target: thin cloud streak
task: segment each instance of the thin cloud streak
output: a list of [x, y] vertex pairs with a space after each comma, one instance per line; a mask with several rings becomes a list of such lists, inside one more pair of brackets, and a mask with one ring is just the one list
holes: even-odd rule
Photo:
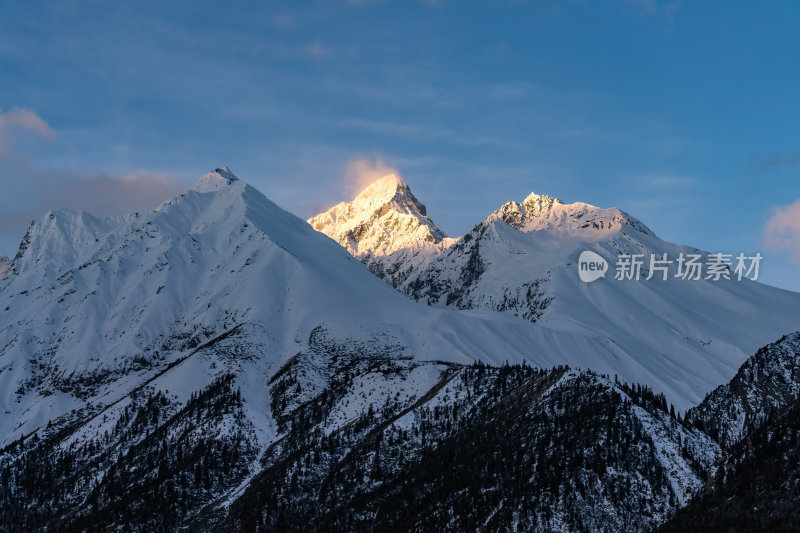
[[767, 153], [757, 152], [751, 156], [751, 161], [757, 165], [770, 168], [793, 167], [800, 167], [800, 150], [791, 150], [784, 152], [773, 152]]
[[331, 48], [318, 41], [315, 41], [304, 46], [303, 50], [305, 54], [314, 59], [321, 60], [325, 60], [330, 58], [333, 56], [333, 52]]
[[502, 138], [482, 135], [475, 136], [468, 133], [458, 133], [450, 129], [424, 125], [418, 125], [359, 119], [348, 119], [343, 121], [343, 126], [364, 131], [398, 137], [414, 139], [444, 141], [455, 145], [470, 146], [492, 146], [510, 149], [522, 149], [523, 147], [517, 142]]

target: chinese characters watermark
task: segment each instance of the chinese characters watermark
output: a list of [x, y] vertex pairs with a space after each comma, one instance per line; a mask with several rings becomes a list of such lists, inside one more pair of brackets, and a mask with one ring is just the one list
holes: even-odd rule
[[[738, 281], [745, 279], [757, 281], [761, 262], [763, 258], [761, 254], [747, 255], [740, 253], [734, 257], [732, 254], [717, 253], [713, 254], [689, 253], [680, 252], [677, 257], [670, 258], [667, 253], [636, 254], [620, 254], [617, 258], [614, 279], [635, 281], [657, 279], [666, 280], [670, 278], [695, 281], [702, 280], [714, 281], [734, 279]], [[579, 257], [578, 269], [581, 280], [588, 283], [605, 276], [608, 265], [605, 259], [594, 252], [584, 250]]]

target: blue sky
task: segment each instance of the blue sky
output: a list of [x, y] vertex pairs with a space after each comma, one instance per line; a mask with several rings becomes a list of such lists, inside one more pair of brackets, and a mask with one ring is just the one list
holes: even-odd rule
[[52, 207], [82, 208], [102, 214], [152, 207], [208, 170], [225, 164], [282, 206], [304, 218], [353, 194], [353, 161], [397, 168], [438, 223], [450, 235], [460, 235], [508, 199], [521, 200], [531, 191], [602, 206], [618, 206], [641, 219], [663, 238], [713, 251], [764, 253], [762, 281], [800, 291], [800, 31], [800, 2], [703, 2], [646, 0], [493, 2], [421, 1], [238, 2], [232, 7], [210, 2], [5, 2], [0, 22], [0, 252], [12, 256], [31, 217]]

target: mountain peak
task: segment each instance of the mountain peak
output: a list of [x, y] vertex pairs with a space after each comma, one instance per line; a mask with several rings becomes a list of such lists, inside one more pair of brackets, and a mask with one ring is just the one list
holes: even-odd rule
[[407, 184], [397, 174], [388, 174], [362, 190], [354, 200], [338, 204], [327, 211], [308, 219], [308, 223], [317, 230], [324, 233], [338, 242], [354, 255], [360, 257], [389, 255], [402, 248], [437, 244], [447, 236], [427, 217], [426, 208], [413, 194]]
[[236, 175], [227, 167], [222, 167], [216, 169], [213, 171], [206, 174], [190, 189], [202, 193], [215, 191], [227, 186], [237, 181], [239, 181]]
[[355, 200], [371, 198], [386, 198], [386, 202], [390, 200], [397, 194], [398, 190], [410, 191], [408, 185], [396, 174], [392, 173], [385, 176], [372, 183], [360, 192]]

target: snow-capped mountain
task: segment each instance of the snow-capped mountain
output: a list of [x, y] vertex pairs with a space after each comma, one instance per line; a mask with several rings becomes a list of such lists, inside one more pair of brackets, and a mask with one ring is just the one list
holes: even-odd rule
[[[324, 528], [326, 516], [347, 527], [394, 519], [380, 511], [382, 488], [402, 496], [418, 473], [443, 460], [438, 451], [453, 447], [473, 462], [487, 460], [481, 485], [493, 494], [506, 494], [498, 479], [529, 480], [537, 499], [529, 501], [524, 520], [539, 530], [621, 526], [642, 531], [662, 521], [699, 489], [718, 448], [709, 438], [668, 412], [666, 399], [645, 386], [628, 386], [606, 376], [559, 367], [566, 362], [585, 367], [599, 359], [630, 383], [639, 375], [654, 383], [656, 368], [614, 356], [593, 336], [542, 328], [511, 314], [434, 308], [409, 300], [376, 277], [338, 245], [222, 168], [205, 175], [195, 186], [150, 213], [103, 219], [68, 211], [53, 211], [32, 222], [8, 275], [0, 282], [0, 522], [23, 530], [129, 528], [138, 531], [196, 529], [308, 528], [295, 520], [313, 501], [317, 527]], [[509, 529], [518, 518], [496, 510], [522, 503], [518, 495], [506, 500], [493, 497], [457, 520], [437, 512], [440, 488], [427, 484], [426, 512], [449, 525], [484, 523], [493, 518]], [[538, 452], [508, 471], [525, 448], [501, 436], [512, 429]], [[483, 441], [496, 453], [472, 454], [477, 441]], [[579, 498], [568, 496], [577, 485], [592, 487]], [[494, 439], [480, 439], [490, 426], [498, 429]], [[364, 501], [361, 488], [375, 491], [376, 498]], [[565, 471], [564, 483], [545, 472]], [[356, 515], [345, 510], [355, 505], [366, 506]], [[637, 490], [604, 490], [609, 485]], [[459, 484], [467, 474], [453, 471]]]
[[[553, 335], [570, 335], [590, 343], [592, 355], [579, 362], [565, 353], [569, 351], [552, 342], [535, 348], [562, 354], [568, 363], [646, 383], [671, 397], [682, 410], [699, 402], [709, 390], [728, 381], [752, 352], [799, 326], [800, 295], [747, 280], [688, 280], [677, 277], [680, 254], [707, 254], [699, 250], [663, 241], [636, 218], [616, 208], [604, 209], [583, 203], [565, 204], [557, 198], [532, 194], [521, 203], [507, 202], [459, 239], [443, 240], [424, 254], [401, 248], [392, 253], [371, 254], [364, 241], [356, 254], [371, 270], [409, 297], [435, 307], [492, 310], [521, 317]], [[610, 265], [605, 277], [588, 284], [580, 280], [577, 270], [578, 256], [587, 249], [601, 255]], [[615, 279], [615, 265], [620, 254], [643, 254], [640, 280]], [[380, 201], [389, 195], [383, 182], [381, 195], [373, 195], [369, 188], [359, 195], [359, 203], [372, 205], [387, 217], [394, 204]], [[347, 222], [363, 232], [386, 232], [377, 218], [365, 216]], [[649, 281], [651, 255], [659, 259], [666, 253], [672, 261], [665, 276], [655, 268]], [[330, 235], [339, 235], [335, 219], [320, 229]], [[395, 230], [391, 232], [393, 243], [406, 240]], [[396, 189], [408, 192], [408, 186], [393, 179]]]
[[317, 230], [331, 237], [381, 277], [390, 276], [397, 280], [405, 280], [426, 265], [454, 240], [446, 236], [427, 215], [427, 209], [413, 194], [407, 184], [394, 174], [390, 174], [373, 183], [362, 191], [353, 201], [340, 203], [325, 212], [308, 219], [308, 223]]
[[[263, 405], [267, 398], [260, 385], [286, 361], [307, 346], [310, 333], [320, 327], [343, 342], [362, 342], [377, 336], [414, 358], [469, 363], [478, 359], [495, 363], [522, 361], [536, 338], [519, 320], [500, 320], [433, 309], [409, 301], [375, 277], [335, 243], [279, 207], [224, 168], [204, 176], [195, 186], [150, 213], [100, 219], [84, 213], [53, 211], [36, 220], [25, 235], [10, 274], [0, 281], [0, 435], [4, 444], [32, 432], [75, 409], [103, 412], [148, 379], [171, 384], [170, 390], [184, 400], [202, 383], [208, 383], [225, 368], [249, 369], [237, 374], [246, 405]], [[199, 348], [231, 336], [237, 337], [239, 356], [222, 363], [196, 356]], [[256, 422], [264, 442], [272, 438], [272, 423], [260, 413]]]
[[5, 274], [11, 267], [12, 266], [12, 262], [9, 258], [2, 256], [0, 256], [0, 278], [2, 278]]
[[426, 207], [412, 194], [407, 184], [394, 174], [390, 174], [373, 183], [365, 189], [351, 202], [343, 202], [308, 220], [314, 229], [323, 232], [338, 242], [356, 257], [385, 256], [406, 248], [440, 244], [446, 236], [427, 215]]

